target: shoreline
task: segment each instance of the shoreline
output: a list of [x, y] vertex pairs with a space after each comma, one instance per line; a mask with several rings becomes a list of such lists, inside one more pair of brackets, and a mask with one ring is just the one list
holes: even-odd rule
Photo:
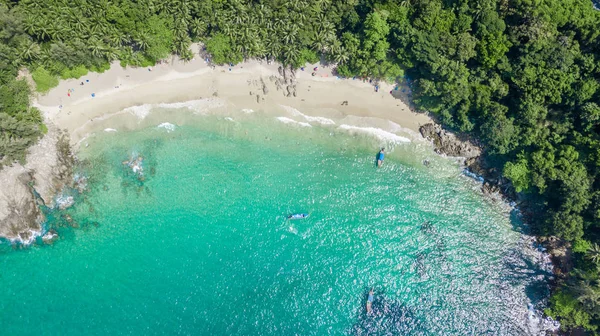
[[[333, 75], [332, 68], [319, 65], [306, 66], [310, 69], [319, 66], [314, 77], [311, 71], [290, 72], [276, 64], [252, 60], [233, 66], [210, 66], [199, 53], [193, 61], [184, 63], [174, 56], [169, 64], [158, 64], [151, 68], [122, 68], [114, 62], [106, 73], [90, 73], [80, 79], [63, 80], [47, 94], [38, 96], [32, 103], [42, 111], [51, 132], [30, 150], [26, 165], [18, 171], [35, 171], [33, 178], [36, 191], [41, 188], [40, 196], [46, 206], [54, 207], [54, 200], [65, 184], [73, 184], [72, 175], [68, 174], [57, 183], [55, 176], [67, 168], [55, 158], [57, 150], [49, 150], [46, 155], [40, 155], [39, 145], [57, 140], [58, 127], [65, 130], [70, 140], [70, 147], [74, 149], [89, 135], [96, 131], [113, 130], [116, 121], [118, 128], [133, 129], [145, 118], [150, 108], [164, 106], [188, 107], [189, 103], [197, 102], [204, 113], [214, 109], [218, 113], [236, 111], [277, 109], [279, 113], [272, 116], [284, 122], [327, 124], [330, 119], [339, 127], [351, 132], [361, 129], [381, 130], [402, 139], [398, 133], [411, 135], [413, 139], [430, 139], [438, 154], [463, 161], [481, 156], [480, 149], [448, 132], [442, 133], [434, 120], [425, 114], [414, 112], [409, 106], [410, 96], [405, 92], [406, 86], [394, 91], [395, 85], [380, 82], [379, 92], [375, 92], [374, 85], [361, 80], [341, 79]], [[462, 166], [483, 178], [481, 191], [485, 195], [507, 204], [514, 199], [510, 197], [495, 198], [495, 190], [485, 190], [491, 176], [474, 171], [466, 161]], [[37, 231], [28, 227], [26, 233], [9, 240], [27, 245], [44, 233], [41, 225]], [[432, 139], [422, 131], [426, 125], [435, 125], [440, 139]], [[49, 231], [47, 239], [51, 240], [56, 236]], [[69, 152], [67, 156], [73, 159], [74, 155]], [[0, 170], [0, 179], [5, 172]], [[38, 225], [44, 221], [38, 218]]]
[[[374, 84], [358, 79], [345, 79], [334, 76], [333, 67], [317, 64], [309, 65], [294, 72], [284, 68], [279, 64], [252, 59], [233, 66], [216, 66], [208, 63], [198, 44], [192, 47], [197, 50], [194, 60], [185, 62], [174, 56], [149, 68], [122, 68], [116, 61], [103, 73], [90, 73], [78, 79], [61, 80], [57, 86], [45, 94], [38, 94], [31, 104], [41, 110], [50, 132], [31, 148], [24, 166], [17, 164], [0, 171], [0, 181], [15, 175], [15, 171], [30, 173], [41, 203], [51, 208], [55, 206], [55, 199], [65, 185], [73, 185], [65, 173], [73, 163], [65, 165], [61, 161], [73, 161], [78, 147], [88, 136], [100, 131], [116, 131], [115, 127], [126, 130], [138, 128], [153, 107], [187, 107], [191, 103], [198, 103], [200, 111], [224, 115], [232, 111], [267, 110], [274, 117], [285, 123], [291, 122], [302, 126], [334, 123], [336, 128], [354, 134], [368, 132], [380, 141], [411, 142], [408, 138], [426, 142], [437, 154], [458, 160], [458, 164], [469, 170], [468, 159], [480, 157], [480, 149], [446, 131], [444, 146], [438, 147], [436, 141], [423, 132], [423, 127], [434, 125], [441, 127], [425, 113], [416, 113], [410, 106], [410, 87], [380, 82], [377, 93]], [[21, 189], [12, 196], [0, 191], [0, 224], [13, 209], [7, 209], [9, 202], [1, 202], [11, 198], [29, 201], [31, 192], [14, 178], [12, 190]], [[70, 146], [67, 153], [60, 153], [56, 147], [60, 136], [66, 135]], [[35, 237], [28, 231], [24, 238], [14, 235], [8, 239], [22, 242], [31, 241]], [[38, 219], [38, 229], [41, 233], [43, 220]], [[511, 200], [504, 197], [507, 205]], [[486, 175], [478, 174], [487, 180]]]
[[269, 64], [263, 61], [251, 60], [232, 66], [214, 66], [206, 62], [197, 44], [195, 58], [185, 63], [175, 56], [167, 63], [158, 64], [149, 68], [121, 68], [118, 63], [113, 63], [110, 69], [103, 73], [91, 73], [79, 79], [64, 80], [46, 94], [38, 96], [32, 103], [43, 112], [47, 121], [67, 130], [71, 137], [72, 143], [76, 143], [93, 130], [95, 121], [104, 119], [130, 108], [149, 105], [170, 104], [213, 98], [224, 101], [226, 106], [238, 109], [266, 110], [274, 105], [288, 106], [314, 118], [322, 117], [343, 121], [351, 126], [363, 126], [380, 127], [382, 121], [390, 121], [418, 135], [420, 125], [432, 122], [430, 117], [422, 113], [416, 113], [408, 105], [409, 89], [400, 86], [397, 91], [394, 84], [381, 83], [377, 93], [373, 84], [357, 79], [342, 79], [333, 75], [333, 67], [318, 65], [307, 65], [304, 70], [290, 71], [275, 63]]
[[[185, 62], [174, 56], [149, 68], [130, 67], [122, 68], [118, 62], [113, 62], [108, 70], [102, 73], [90, 73], [78, 79], [61, 80], [57, 86], [45, 94], [37, 94], [31, 105], [39, 108], [49, 131], [34, 146], [30, 147], [24, 164], [15, 163], [0, 170], [0, 181], [5, 187], [0, 192], [0, 236], [13, 242], [30, 243], [45, 230], [41, 227], [45, 221], [40, 206], [55, 207], [55, 199], [66, 185], [74, 184], [70, 170], [75, 159], [73, 152], [88, 135], [104, 129], [114, 129], [115, 122], [126, 129], [138, 128], [145, 115], [143, 109], [163, 104], [182, 105], [186, 102], [201, 101], [201, 109], [223, 112], [254, 110], [277, 112], [273, 117], [283, 118], [290, 122], [319, 124], [326, 120], [335, 120], [338, 126], [344, 126], [348, 132], [383, 131], [383, 137], [374, 135], [382, 140], [387, 137], [400, 142], [405, 138], [420, 139], [419, 126], [433, 121], [427, 114], [414, 112], [409, 106], [410, 90], [407, 86], [381, 83], [377, 93], [374, 84], [358, 79], [342, 79], [334, 75], [332, 66], [315, 64], [294, 71], [284, 68], [279, 64], [256, 60], [249, 60], [234, 66], [216, 66], [209, 63], [199, 44], [193, 44], [195, 59]], [[18, 220], [25, 211], [32, 220]], [[210, 106], [211, 102], [220, 101], [219, 106]]]

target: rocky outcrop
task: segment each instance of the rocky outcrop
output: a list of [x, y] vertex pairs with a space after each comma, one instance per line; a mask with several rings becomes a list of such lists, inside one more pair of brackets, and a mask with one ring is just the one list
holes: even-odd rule
[[[469, 141], [461, 140], [455, 135], [445, 130], [438, 124], [430, 123], [420, 127], [420, 132], [422, 136], [432, 141], [435, 149], [436, 153], [456, 157], [461, 157], [465, 158], [463, 163], [467, 170], [481, 179], [482, 183], [481, 187], [481, 191], [491, 199], [496, 200], [503, 200], [507, 202], [513, 202], [519, 206], [523, 219], [527, 222], [531, 222], [534, 215], [528, 207], [528, 202], [524, 195], [516, 193], [510, 181], [502, 176], [501, 170], [487, 164], [480, 148]], [[544, 246], [551, 257], [554, 268], [553, 272], [557, 279], [563, 279], [568, 276], [573, 267], [571, 248], [569, 243], [556, 237], [543, 237], [537, 237], [538, 242]]]
[[72, 175], [74, 160], [70, 146], [70, 141], [68, 135], [50, 124], [48, 128], [48, 132], [37, 144], [30, 148], [25, 165], [17, 164], [7, 167], [0, 171], [0, 230], [0, 236], [14, 241], [29, 242], [41, 233], [41, 224], [45, 219], [40, 207], [45, 205], [50, 207], [54, 206], [54, 196], [68, 184], [72, 183], [73, 179]]
[[463, 164], [470, 173], [480, 177], [483, 181], [481, 189], [483, 193], [498, 199], [504, 197], [513, 200], [515, 196], [510, 184], [495, 168], [488, 167], [482, 157], [482, 150], [477, 146], [468, 140], [462, 140], [454, 134], [443, 129], [439, 124], [429, 123], [420, 127], [420, 132], [423, 137], [432, 141], [436, 153], [454, 157], [464, 158]]
[[420, 127], [420, 132], [423, 137], [432, 141], [434, 145], [435, 151], [439, 154], [443, 154], [455, 157], [463, 157], [467, 160], [481, 156], [481, 149], [467, 140], [461, 140], [455, 135], [443, 129], [439, 124], [429, 123]]
[[0, 198], [0, 236], [12, 240], [17, 240], [23, 242], [29, 242], [40, 234], [41, 225], [45, 218], [39, 207], [40, 204], [35, 194], [32, 186], [33, 182], [33, 174], [20, 165], [18, 166], [6, 167], [2, 172], [0, 179], [2, 187]]
[[573, 269], [573, 264], [571, 247], [570, 243], [563, 240], [557, 237], [553, 236], [542, 236], [538, 237], [538, 241], [546, 248], [552, 259], [553, 264], [555, 265], [554, 270], [554, 274], [557, 278], [562, 279], [568, 276], [569, 272]]

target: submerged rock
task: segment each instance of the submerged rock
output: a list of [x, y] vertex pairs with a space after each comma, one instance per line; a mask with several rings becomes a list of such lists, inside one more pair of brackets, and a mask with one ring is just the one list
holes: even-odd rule
[[143, 163], [144, 158], [140, 155], [134, 154], [130, 157], [130, 159], [122, 162], [123, 164], [124, 165], [129, 167], [133, 173], [135, 175], [139, 178], [137, 179], [143, 179], [144, 172]]
[[74, 205], [75, 201], [73, 196], [67, 195], [61, 195], [56, 198], [56, 204], [59, 210], [64, 210]]
[[42, 239], [44, 243], [52, 244], [58, 237], [58, 233], [54, 230], [52, 229], [42, 236]]

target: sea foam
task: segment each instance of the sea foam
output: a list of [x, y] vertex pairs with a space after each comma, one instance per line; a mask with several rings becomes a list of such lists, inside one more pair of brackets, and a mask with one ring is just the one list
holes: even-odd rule
[[225, 106], [225, 102], [223, 100], [215, 98], [206, 98], [208, 99], [193, 100], [184, 102], [172, 103], [162, 103], [155, 106], [162, 108], [186, 108], [193, 112], [197, 114], [201, 114], [206, 112], [212, 109], [221, 107]]
[[337, 128], [347, 131], [361, 133], [365, 134], [370, 135], [380, 140], [385, 141], [396, 143], [409, 143], [412, 141], [407, 138], [398, 135], [378, 128], [370, 127], [360, 127], [343, 124]]
[[22, 233], [19, 237], [15, 238], [9, 239], [11, 243], [19, 243], [26, 246], [31, 244], [35, 242], [37, 238], [42, 236], [42, 231], [38, 231], [29, 229], [27, 231], [29, 234], [27, 238], [22, 238]]
[[139, 105], [126, 108], [124, 111], [132, 114], [138, 118], [139, 119], [145, 119], [149, 114], [152, 107], [152, 105], [148, 104], [142, 104], [144, 105]]
[[113, 128], [108, 128], [104, 129], [104, 132], [117, 132], [117, 130]]
[[124, 109], [124, 111], [132, 114], [141, 119], [146, 118], [150, 113], [152, 108], [159, 107], [157, 108], [180, 109], [186, 108], [188, 109], [196, 114], [202, 114], [212, 109], [225, 106], [225, 102], [223, 100], [215, 98], [208, 98], [206, 99], [192, 100], [183, 102], [171, 103], [147, 104], [132, 106]]
[[168, 122], [163, 122], [156, 127], [161, 128], [162, 128], [166, 130], [169, 133], [175, 131], [176, 127], [175, 125]]
[[308, 123], [304, 122], [300, 122], [286, 117], [277, 117], [278, 120], [284, 123], [289, 124], [295, 124], [299, 125], [303, 127], [313, 127]]
[[324, 125], [335, 125], [335, 123], [333, 120], [323, 117], [315, 117], [309, 116], [304, 114], [298, 110], [292, 107], [284, 105], [280, 105], [285, 111], [294, 116], [296, 116], [301, 117], [310, 122], [317, 122]]

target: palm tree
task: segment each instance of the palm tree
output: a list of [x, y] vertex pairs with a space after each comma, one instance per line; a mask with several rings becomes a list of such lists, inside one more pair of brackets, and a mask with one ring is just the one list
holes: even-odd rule
[[148, 40], [147, 36], [145, 32], [140, 32], [138, 36], [134, 38], [134, 41], [138, 48], [142, 50], [146, 50], [148, 48], [148, 44], [147, 40]]
[[312, 44], [315, 49], [320, 52], [324, 51], [327, 45], [326, 39], [324, 34], [322, 30], [320, 30], [314, 32], [312, 38]]
[[107, 42], [112, 45], [116, 47], [119, 47], [126, 44], [130, 42], [130, 38], [126, 35], [125, 35], [120, 32], [115, 30], [116, 31], [112, 31], [106, 39]]
[[27, 15], [23, 23], [23, 26], [26, 32], [31, 35], [36, 35], [37, 29], [38, 18], [37, 18], [33, 15]]
[[262, 58], [267, 54], [267, 50], [265, 46], [261, 41], [257, 39], [257, 40], [253, 41], [256, 43], [252, 44], [252, 56], [260, 58]]
[[38, 44], [32, 41], [28, 41], [27, 43], [21, 45], [21, 47], [19, 50], [19, 57], [20, 59], [30, 61], [36, 58], [40, 52], [40, 48]]
[[322, 10], [324, 10], [331, 5], [331, 0], [316, 0], [316, 6]]
[[127, 64], [132, 64], [132, 63], [134, 59], [134, 51], [132, 47], [131, 46], [127, 46], [122, 48], [121, 49], [119, 59], [123, 62]]
[[185, 61], [189, 61], [194, 58], [194, 55], [192, 51], [188, 48], [183, 50], [180, 53], [180, 58], [184, 60]]
[[401, 7], [410, 7], [411, 5], [411, 0], [402, 0], [400, 4]]
[[331, 58], [334, 62], [338, 64], [342, 64], [346, 63], [349, 59], [349, 56], [347, 52], [344, 47], [340, 46], [341, 47], [332, 47], [331, 52]]
[[40, 9], [42, 2], [36, 1], [23, 1], [26, 3], [24, 4], [28, 9], [33, 10]]
[[588, 249], [586, 253], [586, 257], [588, 258], [597, 265], [600, 266], [600, 247], [597, 243], [593, 243]]
[[232, 24], [226, 23], [221, 27], [221, 31], [228, 37], [232, 39], [234, 38], [236, 34], [236, 30], [234, 28]]
[[292, 25], [287, 29], [282, 32], [282, 37], [283, 41], [287, 44], [291, 44], [295, 39], [297, 35], [298, 31], [298, 30], [297, 26]]
[[276, 57], [279, 55], [281, 47], [279, 41], [274, 38], [272, 38], [267, 40], [266, 45], [266, 53], [267, 55], [272, 57]]
[[83, 31], [85, 28], [85, 26], [82, 20], [78, 19], [77, 18], [70, 26], [71, 30], [78, 31]]
[[65, 31], [65, 28], [59, 23], [55, 22], [47, 27], [47, 33], [50, 38], [54, 40], [62, 40], [62, 36]]
[[42, 48], [39, 54], [40, 55], [39, 58], [42, 62], [42, 64], [47, 66], [48, 65], [52, 63], [52, 59], [53, 53], [49, 47], [44, 47], [46, 48]]
[[595, 287], [591, 282], [589, 276], [583, 274], [584, 279], [578, 281], [574, 285], [570, 286], [571, 289], [575, 294], [576, 299], [581, 303], [588, 309], [592, 311], [599, 307], [600, 307], [600, 288], [596, 283]]
[[107, 22], [103, 20], [97, 20], [91, 24], [89, 30], [92, 36], [93, 35], [98, 34], [102, 34], [105, 30], [107, 27]]
[[111, 46], [104, 48], [103, 53], [103, 57], [110, 61], [111, 61], [118, 58], [118, 50], [115, 48]]
[[93, 56], [96, 57], [102, 57], [106, 49], [100, 40], [93, 38], [88, 41], [88, 48]]
[[197, 37], [203, 36], [206, 30], [206, 25], [200, 18], [196, 18], [192, 21], [191, 25], [191, 29], [190, 29], [192, 34]]
[[283, 63], [286, 65], [290, 65], [295, 63], [298, 59], [299, 55], [299, 51], [297, 47], [288, 44], [283, 51]]
[[38, 22], [36, 27], [33, 33], [40, 40], [45, 40], [49, 38], [49, 33], [48, 29], [50, 25], [50, 24], [45, 18], [41, 18]]
[[181, 55], [183, 53], [187, 50], [189, 50], [189, 47], [191, 43], [191, 38], [190, 40], [189, 36], [185, 35], [186, 36], [181, 36], [176, 39], [175, 42], [175, 51], [179, 54]]

